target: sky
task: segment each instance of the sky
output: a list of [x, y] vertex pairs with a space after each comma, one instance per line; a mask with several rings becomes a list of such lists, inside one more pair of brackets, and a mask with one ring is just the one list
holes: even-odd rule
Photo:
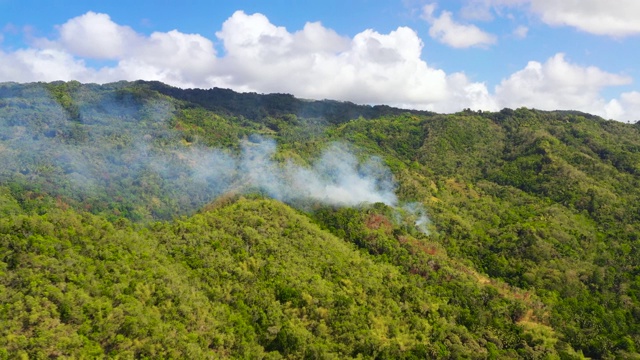
[[40, 0], [0, 0], [0, 82], [24, 82], [74, 80], [86, 83], [105, 83], [123, 80], [157, 80], [182, 88], [230, 88], [237, 91], [264, 93], [289, 93], [301, 98], [342, 100], [363, 104], [379, 104], [449, 113], [466, 109], [495, 111], [506, 107], [513, 108], [525, 107], [546, 110], [578, 110], [625, 122], [640, 121], [640, 0], [388, 0], [252, 0], [219, 1], [213, 0]]

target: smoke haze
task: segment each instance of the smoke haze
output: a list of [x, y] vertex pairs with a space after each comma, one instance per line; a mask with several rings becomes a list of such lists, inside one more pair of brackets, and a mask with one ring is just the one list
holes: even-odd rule
[[432, 223], [428, 217], [426, 209], [421, 203], [413, 202], [411, 203], [403, 204], [401, 207], [402, 210], [409, 213], [416, 228], [421, 232], [426, 235], [430, 235], [429, 225]]
[[363, 163], [359, 163], [356, 157], [350, 152], [345, 144], [335, 143], [323, 151], [322, 155], [309, 167], [304, 167], [297, 165], [290, 161], [283, 165], [275, 163], [271, 159], [276, 150], [276, 145], [274, 141], [255, 136], [249, 141], [244, 141], [242, 155], [239, 161], [239, 174], [246, 174], [247, 181], [253, 186], [262, 189], [270, 196], [276, 199], [287, 202], [307, 199], [321, 202], [326, 204], [342, 206], [351, 206], [363, 203], [371, 203], [380, 202], [393, 206], [398, 202], [394, 193], [395, 185], [391, 172], [383, 165], [380, 159], [374, 157]]
[[274, 140], [255, 135], [241, 141], [239, 151], [194, 145], [185, 146], [179, 133], [168, 128], [168, 123], [176, 110], [172, 102], [161, 98], [139, 100], [121, 89], [127, 85], [118, 83], [105, 85], [85, 85], [76, 93], [71, 93], [76, 108], [63, 108], [44, 84], [0, 84], [0, 161], [3, 165], [0, 176], [6, 180], [15, 181], [35, 190], [40, 189], [55, 195], [70, 196], [81, 202], [98, 206], [102, 203], [120, 202], [129, 204], [118, 210], [150, 215], [138, 205], [151, 202], [158, 205], [148, 210], [156, 217], [163, 218], [174, 212], [183, 213], [193, 211], [227, 191], [258, 191], [285, 203], [311, 201], [338, 206], [352, 206], [364, 203], [382, 202], [390, 206], [397, 205], [393, 175], [378, 157], [372, 157], [360, 161], [345, 143], [331, 143], [318, 157], [305, 166], [289, 161], [274, 161], [277, 145]]

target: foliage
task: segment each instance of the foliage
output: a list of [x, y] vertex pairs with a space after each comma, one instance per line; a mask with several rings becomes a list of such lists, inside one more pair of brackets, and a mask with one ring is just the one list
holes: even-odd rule
[[[265, 358], [636, 358], [640, 343], [640, 128], [577, 112], [506, 109], [494, 113], [466, 111], [445, 115], [327, 101], [304, 101], [285, 95], [238, 94], [226, 89], [182, 90], [153, 82], [118, 83], [101, 85], [57, 82], [48, 84], [0, 84], [0, 358], [30, 357]], [[399, 208], [377, 203], [348, 208], [303, 201], [288, 205], [247, 193], [233, 178], [223, 178], [228, 187], [219, 187], [210, 175], [198, 177], [194, 169], [223, 170], [222, 164], [205, 160], [212, 153], [232, 156], [241, 150], [240, 143], [256, 133], [279, 141], [274, 161], [308, 164], [331, 142], [348, 142], [358, 157], [379, 156], [395, 174]], [[427, 235], [417, 229], [411, 206], [425, 207], [431, 219]]]

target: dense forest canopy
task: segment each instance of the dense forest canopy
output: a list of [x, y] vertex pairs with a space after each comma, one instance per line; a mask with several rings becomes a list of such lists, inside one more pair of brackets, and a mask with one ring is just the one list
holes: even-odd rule
[[524, 108], [494, 112], [465, 111], [447, 115], [325, 100], [302, 100], [286, 94], [242, 94], [223, 89], [178, 89], [156, 82], [137, 81], [101, 85], [72, 82], [0, 85], [0, 359], [21, 357], [260, 358], [639, 358], [640, 328], [640, 124], [625, 124], [574, 111], [547, 112]]

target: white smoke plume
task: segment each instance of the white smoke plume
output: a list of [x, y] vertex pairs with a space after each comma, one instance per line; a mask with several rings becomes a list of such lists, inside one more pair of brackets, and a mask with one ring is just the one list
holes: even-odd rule
[[[273, 140], [255, 134], [241, 141], [239, 151], [183, 143], [181, 134], [166, 126], [175, 110], [172, 104], [164, 99], [137, 101], [118, 89], [121, 85], [113, 84], [114, 91], [101, 91], [79, 103], [77, 117], [73, 120], [42, 84], [21, 85], [7, 84], [0, 87], [0, 132], [0, 180], [21, 183], [26, 187], [73, 199], [97, 211], [116, 210], [133, 219], [170, 218], [178, 214], [190, 213], [228, 192], [238, 193], [257, 192], [292, 205], [305, 208], [317, 204], [336, 206], [356, 206], [381, 202], [395, 208], [399, 202], [395, 194], [396, 184], [392, 173], [380, 158], [360, 156], [346, 143], [332, 143], [304, 166], [289, 160], [277, 161], [277, 143]], [[422, 233], [427, 233], [428, 220], [424, 209], [417, 205], [404, 205], [404, 218], [415, 223]]]
[[311, 167], [305, 167], [297, 165], [290, 161], [283, 165], [275, 163], [271, 159], [276, 149], [275, 141], [253, 136], [253, 141], [244, 141], [242, 155], [240, 162], [240, 174], [246, 174], [246, 181], [251, 185], [264, 191], [270, 196], [276, 199], [287, 202], [306, 199], [339, 206], [351, 206], [363, 203], [373, 203], [380, 202], [393, 206], [398, 202], [394, 193], [395, 185], [391, 172], [384, 166], [379, 158], [372, 158], [361, 164], [344, 144], [333, 144], [323, 152], [320, 158], [313, 163]]
[[410, 214], [416, 228], [421, 232], [426, 235], [430, 235], [429, 225], [432, 223], [428, 216], [426, 208], [421, 203], [414, 202], [405, 204], [400, 208]]

